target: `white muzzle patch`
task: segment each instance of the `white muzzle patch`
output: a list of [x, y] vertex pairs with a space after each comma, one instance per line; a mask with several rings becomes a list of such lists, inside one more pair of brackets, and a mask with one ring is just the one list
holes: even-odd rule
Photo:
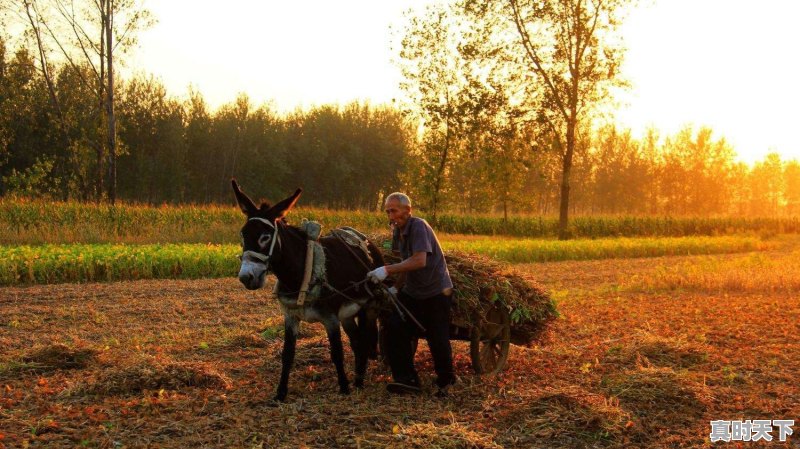
[[263, 287], [266, 276], [266, 265], [260, 262], [256, 262], [243, 258], [238, 276], [240, 281], [247, 289], [254, 290]]

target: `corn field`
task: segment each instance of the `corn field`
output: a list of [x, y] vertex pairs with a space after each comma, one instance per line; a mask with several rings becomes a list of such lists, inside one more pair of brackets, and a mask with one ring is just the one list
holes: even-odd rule
[[[59, 203], [0, 199], [0, 244], [91, 243], [238, 243], [238, 232], [243, 223], [243, 216], [235, 206], [161, 206], [125, 205], [117, 207], [73, 202]], [[788, 233], [800, 233], [800, 218], [744, 218], [728, 217], [706, 218], [636, 217], [576, 217], [571, 220], [571, 234], [577, 238], [631, 237], [657, 237], [711, 236], [750, 233], [765, 235]], [[434, 226], [438, 233], [482, 235], [495, 235], [534, 238], [551, 238], [557, 235], [558, 218], [554, 217], [514, 216], [504, 221], [501, 217], [488, 215], [440, 214]], [[347, 211], [299, 207], [289, 217], [290, 222], [298, 222], [303, 218], [319, 221], [325, 229], [346, 225], [370, 233], [388, 230], [385, 217], [378, 211]]]

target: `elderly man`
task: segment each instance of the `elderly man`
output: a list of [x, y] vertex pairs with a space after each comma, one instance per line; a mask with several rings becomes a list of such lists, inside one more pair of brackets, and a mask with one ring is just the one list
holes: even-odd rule
[[[453, 286], [442, 250], [431, 226], [423, 219], [412, 216], [412, 206], [409, 197], [401, 192], [389, 194], [385, 201], [385, 210], [393, 229], [392, 250], [402, 256], [402, 262], [383, 266], [367, 274], [375, 282], [381, 282], [389, 275], [395, 275], [397, 280], [395, 287], [400, 301], [425, 329], [425, 334], [434, 362], [436, 374], [437, 396], [445, 396], [449, 385], [455, 382], [452, 358], [452, 351], [449, 336], [451, 298]], [[395, 310], [387, 321], [387, 350], [394, 381], [387, 385], [387, 390], [393, 393], [420, 392], [420, 380], [413, 364], [415, 348], [413, 342], [418, 336], [418, 329], [411, 319], [404, 320]]]

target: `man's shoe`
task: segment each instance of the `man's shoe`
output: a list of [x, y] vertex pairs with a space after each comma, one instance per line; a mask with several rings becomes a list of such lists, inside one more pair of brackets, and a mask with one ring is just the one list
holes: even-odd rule
[[[456, 384], [460, 382], [460, 380], [458, 376], [454, 374], [453, 374], [451, 378], [446, 382], [444, 386], [445, 388]], [[438, 377], [435, 383], [435, 384], [441, 388], [440, 383]]]
[[392, 382], [386, 385], [387, 391], [394, 394], [416, 394], [421, 392], [420, 386], [399, 382]]
[[437, 398], [443, 399], [449, 397], [449, 392], [448, 394], [449, 386], [444, 386], [446, 387], [438, 387], [436, 392], [433, 395]]

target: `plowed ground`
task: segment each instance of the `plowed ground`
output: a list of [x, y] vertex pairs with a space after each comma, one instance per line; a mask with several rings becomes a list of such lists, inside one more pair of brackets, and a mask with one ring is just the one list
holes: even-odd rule
[[[421, 343], [417, 363], [427, 390], [420, 396], [391, 397], [384, 388], [389, 372], [379, 363], [371, 362], [367, 387], [348, 396], [340, 396], [321, 325], [303, 325], [287, 404], [271, 403], [280, 368], [282, 321], [268, 291], [248, 292], [234, 279], [190, 281], [147, 281], [0, 289], [0, 447], [465, 447], [709, 447], [710, 419], [795, 419], [799, 426], [783, 447], [796, 447], [800, 437], [800, 300], [797, 295], [699, 291], [619, 292], [614, 287], [620, 279], [645, 273], [658, 263], [653, 259], [557, 263], [523, 266], [557, 295], [561, 315], [541, 341], [530, 347], [512, 346], [508, 368], [498, 377], [480, 379], [472, 374], [466, 344], [453, 343], [460, 381], [445, 400], [431, 396], [432, 367], [426, 346]], [[347, 370], [352, 374], [352, 357], [347, 347]], [[747, 447], [760, 447], [764, 443], [745, 443]]]

